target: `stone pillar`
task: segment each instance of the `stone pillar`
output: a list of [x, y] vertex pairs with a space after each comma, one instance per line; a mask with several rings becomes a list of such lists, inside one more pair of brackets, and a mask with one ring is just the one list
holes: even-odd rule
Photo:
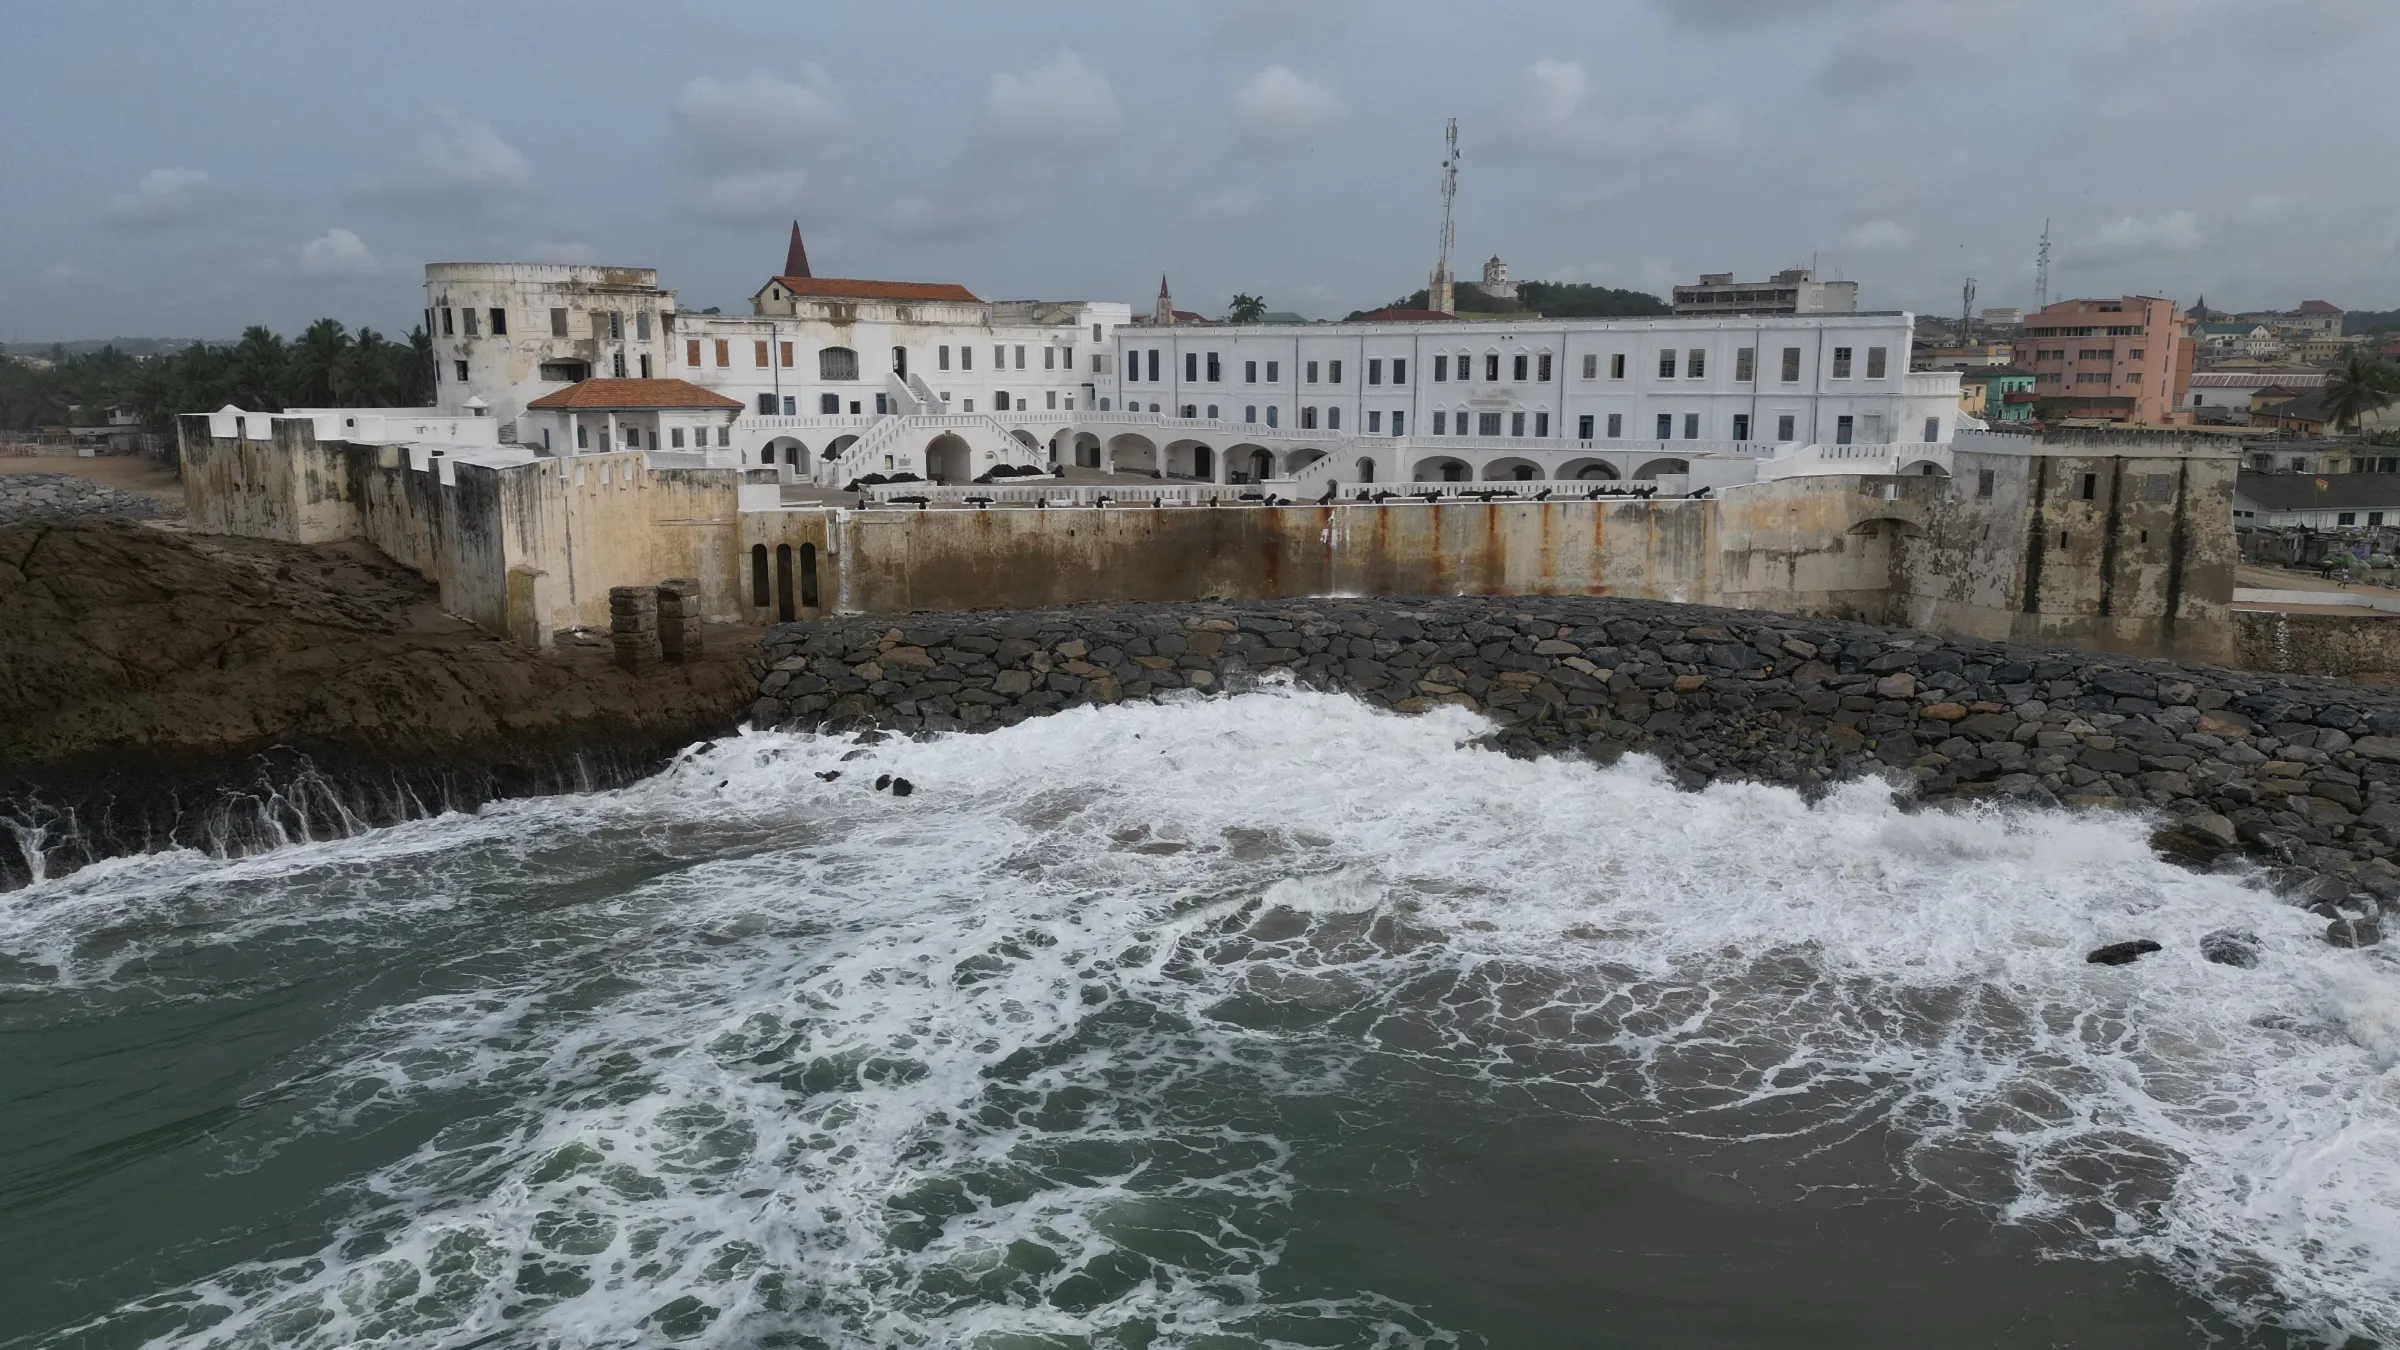
[[699, 582], [686, 578], [663, 581], [657, 588], [658, 645], [663, 658], [670, 663], [682, 663], [698, 657], [702, 650], [702, 636]]
[[625, 670], [638, 672], [656, 666], [661, 657], [658, 628], [659, 588], [648, 586], [623, 586], [610, 588], [611, 625], [616, 664]]

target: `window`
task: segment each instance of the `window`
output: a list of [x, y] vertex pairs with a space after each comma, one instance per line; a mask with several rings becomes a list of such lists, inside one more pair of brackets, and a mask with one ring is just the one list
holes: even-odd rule
[[1519, 382], [1525, 381], [1528, 377], [1528, 358], [1526, 354], [1519, 353], [1514, 356], [1512, 363], [1512, 379]]
[[1940, 438], [1940, 419], [1937, 415], [1927, 417], [1924, 422], [1922, 440], [1928, 443], [1938, 442]]
[[1732, 422], [1732, 438], [1737, 442], [1745, 442], [1749, 440], [1750, 428], [1750, 415], [1738, 413], [1733, 415]]
[[1885, 378], [1887, 371], [1887, 349], [1881, 346], [1868, 348], [1866, 378], [1875, 379]]
[[1258, 363], [1254, 360], [1249, 360], [1244, 363], [1243, 380], [1245, 384], [1257, 384], [1258, 372]]
[[671, 448], [682, 449], [685, 443], [685, 431], [682, 427], [671, 428], [670, 437]]
[[727, 368], [730, 364], [730, 342], [726, 339], [716, 339], [714, 343], [714, 364], [720, 368]]
[[1055, 346], [1045, 347], [1044, 370], [1050, 370], [1056, 369], [1059, 352]]
[[1438, 382], [1447, 382], [1449, 375], [1449, 356], [1438, 354], [1433, 359], [1433, 381]]
[[646, 341], [650, 336], [650, 315], [648, 311], [642, 311], [636, 313], [636, 334], [638, 339]]
[[959, 367], [962, 371], [972, 370], [972, 347], [963, 344], [958, 347]]
[[1404, 427], [1405, 413], [1401, 411], [1392, 411], [1391, 416], [1391, 434], [1396, 437], [1403, 435]]
[[716, 433], [716, 442], [719, 447], [727, 447], [730, 443], [730, 426], [718, 426]]
[[644, 353], [639, 356], [639, 369], [641, 378], [648, 379], [652, 377], [652, 370], [651, 366], [652, 358], [650, 354]]
[[1149, 349], [1147, 353], [1147, 381], [1157, 383], [1160, 379], [1160, 359], [1161, 353], [1159, 349]]
[[[1477, 414], [1477, 434], [1486, 437], [1497, 437], [1501, 434], [1502, 414], [1495, 412]], [[1491, 358], [1496, 361], [1497, 357]]]
[[2384, 523], [2384, 512], [2369, 512], [2367, 522], [2370, 527], [2381, 527]]
[[1447, 434], [1447, 412], [1442, 410], [1436, 410], [1433, 414], [1433, 434], [1437, 436]]
[[1222, 376], [1219, 353], [1211, 352], [1206, 355], [1206, 380], [1211, 383], [1221, 382]]
[[1266, 362], [1266, 382], [1271, 383], [1279, 382], [1279, 361], [1271, 361]]
[[1343, 382], [1342, 362], [1338, 360], [1333, 360], [1328, 363], [1328, 382], [1337, 385]]
[[1279, 425], [1279, 408], [1275, 405], [1268, 405], [1266, 409], [1266, 425], [1271, 428]]
[[819, 350], [819, 378], [830, 381], [850, 381], [859, 379], [859, 363], [856, 351], [845, 347], [830, 347]]
[[1620, 353], [1611, 355], [1611, 380], [1622, 380], [1626, 378], [1627, 372], [1627, 358], [1625, 354]]
[[2080, 500], [2089, 501], [2094, 500], [2096, 496], [2097, 475], [2093, 472], [2081, 475], [2078, 495]]
[[758, 411], [761, 415], [773, 415], [776, 411], [776, 396], [771, 393], [761, 393], [757, 395]]
[[1341, 407], [1336, 406], [1326, 409], [1327, 428], [1331, 430], [1339, 430], [1341, 426]]
[[[779, 365], [784, 368], [791, 368], [795, 365], [794, 344], [788, 341], [779, 342], [778, 361]], [[852, 362], [855, 364], [855, 355]]]
[[1098, 323], [1093, 323], [1091, 337], [1094, 342], [1098, 342], [1102, 341], [1102, 326]]
[[685, 348], [686, 364], [695, 368], [701, 366], [701, 344], [699, 339], [687, 339]]
[[1801, 349], [1797, 347], [1784, 347], [1781, 356], [1781, 380], [1785, 383], [1797, 383], [1801, 376]]
[[785, 395], [782, 399], [782, 413], [786, 416], [792, 416], [796, 414], [796, 395]]
[[1700, 434], [1700, 425], [1701, 419], [1699, 413], [1686, 413], [1684, 417], [1684, 438], [1688, 440], [1698, 439]]
[[1594, 438], [1594, 417], [1590, 415], [1583, 415], [1578, 418], [1577, 429], [1577, 440], [1588, 441]]
[[1370, 411], [1366, 414], [1367, 418], [1366, 430], [1370, 433], [1380, 433], [1382, 414], [1378, 411]]
[[1058, 394], [1056, 390], [1045, 391], [1046, 403], [1046, 409], [1053, 410], [1058, 409]]
[[551, 308], [549, 312], [551, 336], [555, 338], [567, 338], [568, 311], [564, 308]]
[[1183, 379], [1187, 383], [1198, 382], [1199, 376], [1198, 353], [1185, 352]]
[[764, 368], [769, 365], [769, 344], [765, 340], [754, 341], [754, 367]]
[[1854, 426], [1854, 419], [1850, 416], [1845, 415], [1837, 418], [1837, 429], [1836, 444], [1849, 444], [1853, 442]]
[[1526, 427], [1526, 414], [1521, 411], [1510, 413], [1510, 429], [1509, 433], [1512, 437], [1521, 438], [1525, 435]]
[[507, 311], [501, 307], [492, 307], [489, 312], [490, 324], [490, 331], [493, 336], [507, 336], [507, 322], [506, 317]]
[[1014, 349], [1014, 367], [1021, 370], [1026, 368], [1026, 348], [1022, 345], [1016, 345]]
[[1783, 414], [1778, 417], [1777, 430], [1777, 441], [1782, 442], [1790, 442], [1796, 439], [1796, 417], [1791, 414]]
[[1544, 353], [1539, 355], [1537, 362], [1537, 380], [1547, 383], [1552, 379], [1553, 361], [1551, 354]]
[[1705, 351], [1701, 349], [1692, 349], [1687, 353], [1686, 370], [1686, 377], [1693, 379], [1705, 378]]
[[459, 382], [466, 382], [469, 378], [468, 363], [464, 358], [454, 362], [456, 378]]
[[473, 308], [465, 308], [460, 311], [466, 336], [471, 337], [479, 336], [478, 325], [478, 311]]
[[1383, 381], [1384, 362], [1380, 359], [1370, 359], [1367, 363], [1367, 373], [1366, 384], [1371, 385], [1381, 385]]
[[2127, 350], [2126, 359], [2133, 361], [2141, 361], [2145, 359], [2146, 353], [2145, 349], [2136, 348]]
[[1453, 434], [1459, 436], [1467, 435], [1469, 430], [1469, 423], [1467, 411], [1459, 410], [1454, 414], [1453, 429]]
[[1257, 405], [1245, 405], [1243, 420], [1244, 424], [1255, 424], [1257, 420]]
[[2345, 511], [2337, 514], [2337, 526], [2351, 526], [2356, 524], [2356, 513]]
[[588, 427], [580, 424], [576, 428], [577, 449], [589, 449]]
[[1978, 471], [1976, 495], [1980, 498], [1990, 498], [1993, 494], [1995, 471], [1991, 469], [1983, 469]]
[[1658, 376], [1663, 379], [1672, 379], [1676, 373], [1676, 353], [1672, 348], [1660, 351], [1658, 363]]
[[1596, 354], [1587, 354], [1582, 358], [1581, 379], [1592, 380], [1597, 378], [1597, 371], [1598, 359]]
[[1008, 368], [1008, 348], [1002, 344], [993, 344], [993, 369], [998, 370], [1004, 370]]
[[1661, 441], [1671, 439], [1673, 422], [1672, 415], [1667, 413], [1658, 413], [1655, 418], [1655, 438]]
[[1312, 385], [1319, 382], [1319, 363], [1315, 361], [1307, 361], [1304, 367], [1304, 382]]
[[622, 378], [626, 375], [626, 366], [625, 355], [621, 350], [612, 355], [612, 372], [615, 377]]
[[1405, 359], [1394, 359], [1391, 364], [1391, 383], [1396, 386], [1407, 384], [1407, 363]]
[[1536, 438], [1548, 438], [1550, 434], [1550, 414], [1546, 411], [1537, 411], [1534, 416], [1534, 434]]
[[2142, 372], [2135, 371], [2126, 373], [2123, 377], [2124, 382], [2129, 385], [2138, 385], [2142, 383]]
[[444, 337], [454, 337], [453, 318], [453, 310], [446, 306], [441, 309], [441, 330]]
[[2109, 373], [2105, 371], [2098, 372], [2078, 372], [2074, 382], [2079, 385], [2087, 385], [2091, 384], [2106, 385], [2110, 383], [2111, 377]]
[[1186, 404], [1180, 406], [1178, 410], [1178, 416], [1189, 419], [1197, 417], [1197, 405]]
[[622, 312], [608, 312], [609, 337], [613, 340], [622, 340], [623, 334]]
[[951, 369], [951, 350], [949, 346], [944, 345], [937, 347], [937, 369], [946, 371]]
[[1299, 428], [1304, 429], [1314, 429], [1317, 425], [1317, 409], [1314, 405], [1301, 407], [1299, 415]]
[[1500, 379], [1499, 368], [1499, 357], [1497, 353], [1486, 354], [1484, 379], [1489, 382], [1496, 382]]
[[1620, 439], [1622, 435], [1622, 414], [1612, 413], [1607, 416], [1607, 423], [1606, 434], [1609, 439]]
[[1832, 377], [1838, 379], [1846, 379], [1851, 377], [1853, 360], [1851, 347], [1836, 347], [1833, 352]]
[[1010, 395], [1005, 391], [995, 391], [993, 405], [995, 411], [1010, 411], [1012, 406]]
[[1743, 383], [1755, 381], [1755, 348], [1743, 347], [1736, 350], [1735, 381]]

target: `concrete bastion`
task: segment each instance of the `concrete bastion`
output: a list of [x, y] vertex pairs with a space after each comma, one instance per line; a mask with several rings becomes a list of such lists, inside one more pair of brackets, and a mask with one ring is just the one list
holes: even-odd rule
[[1583, 597], [1449, 597], [1091, 605], [1020, 611], [832, 617], [772, 628], [757, 653], [756, 725], [920, 733], [1005, 727], [1067, 706], [1239, 691], [1272, 672], [1406, 714], [1458, 703], [1494, 720], [1493, 746], [1511, 753], [1654, 754], [1689, 788], [1723, 777], [1813, 789], [1868, 774], [1905, 778], [1923, 802], [1993, 799], [2151, 812], [2159, 850], [2198, 867], [2237, 855], [2302, 871], [2337, 940], [2374, 940], [2382, 905], [2400, 902], [2400, 690], [2074, 651], [2051, 651], [1846, 622], [1649, 601]]

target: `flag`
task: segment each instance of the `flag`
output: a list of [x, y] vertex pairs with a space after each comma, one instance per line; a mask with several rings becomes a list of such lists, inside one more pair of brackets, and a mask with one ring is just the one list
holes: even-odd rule
[[2330, 485], [2327, 479], [2321, 476], [2314, 479], [2316, 488], [2321, 491], [2329, 489]]

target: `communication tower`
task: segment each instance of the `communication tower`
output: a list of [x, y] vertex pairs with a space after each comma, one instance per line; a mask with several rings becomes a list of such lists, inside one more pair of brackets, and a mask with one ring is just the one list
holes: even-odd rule
[[2037, 253], [2036, 282], [2036, 312], [2047, 307], [2048, 297], [2051, 245], [2050, 238], [2050, 221], [2046, 218]]
[[1438, 242], [1437, 265], [1429, 282], [1427, 305], [1430, 310], [1443, 313], [1455, 313], [1453, 281], [1449, 265], [1455, 242], [1453, 212], [1459, 160], [1457, 118], [1447, 119], [1445, 156], [1442, 165], [1442, 214]]

